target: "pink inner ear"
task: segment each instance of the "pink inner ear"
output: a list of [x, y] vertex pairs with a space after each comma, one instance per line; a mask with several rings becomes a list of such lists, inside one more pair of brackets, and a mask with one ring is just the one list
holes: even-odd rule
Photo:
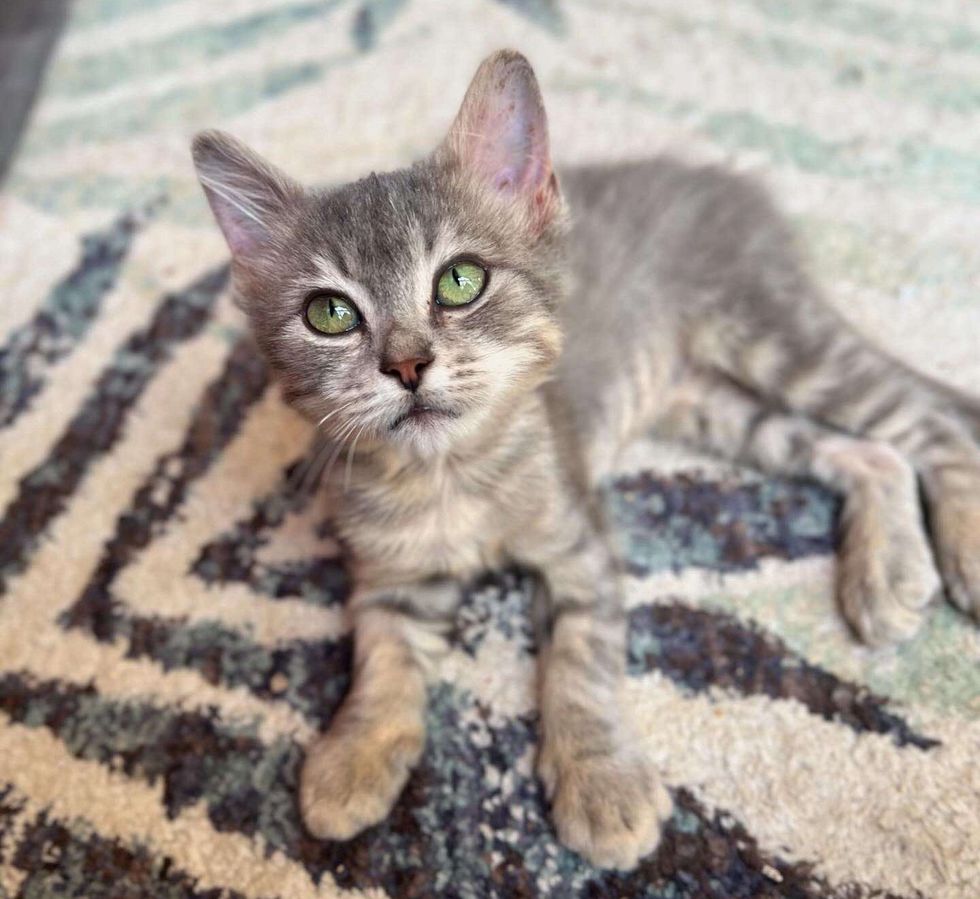
[[509, 192], [514, 188], [515, 175], [513, 171], [510, 167], [505, 167], [503, 170], [499, 171], [492, 181], [494, 188], [505, 192]]
[[219, 199], [216, 203], [212, 203], [212, 208], [228, 244], [234, 255], [246, 256], [256, 251], [261, 247], [263, 235], [257, 225], [241, 218], [235, 209]]
[[464, 108], [463, 121], [459, 123], [462, 157], [496, 189], [505, 193], [532, 193], [547, 183], [550, 173], [545, 115], [535, 88], [516, 76], [497, 86], [493, 93], [476, 98], [468, 110]]

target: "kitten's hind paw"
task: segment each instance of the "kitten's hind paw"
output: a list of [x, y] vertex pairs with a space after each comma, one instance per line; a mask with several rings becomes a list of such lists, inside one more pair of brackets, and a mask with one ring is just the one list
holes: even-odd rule
[[875, 646], [886, 645], [912, 637], [920, 626], [926, 607], [940, 591], [941, 583], [924, 529], [914, 472], [906, 461], [885, 456], [879, 475], [869, 480], [849, 497], [844, 512], [844, 531], [838, 570], [838, 596], [844, 616], [862, 641]]
[[839, 597], [845, 617], [862, 641], [873, 646], [883, 646], [911, 638], [919, 629], [926, 607], [940, 590], [940, 580], [924, 537], [903, 534], [902, 538], [890, 537], [885, 545], [878, 544], [844, 547], [840, 562]]
[[605, 754], [583, 758], [552, 759], [545, 750], [539, 765], [539, 771], [552, 798], [552, 815], [560, 841], [597, 867], [630, 870], [659, 844], [662, 824], [670, 815], [672, 803], [653, 767], [646, 760], [624, 753]]
[[980, 487], [976, 491], [963, 493], [939, 500], [934, 509], [933, 520], [937, 551], [945, 584], [949, 597], [953, 603], [980, 623]]
[[314, 742], [307, 752], [300, 779], [300, 806], [304, 823], [311, 834], [322, 839], [347, 840], [387, 817], [421, 754], [424, 741], [424, 731], [420, 725], [389, 729], [381, 733], [356, 728], [332, 730]]

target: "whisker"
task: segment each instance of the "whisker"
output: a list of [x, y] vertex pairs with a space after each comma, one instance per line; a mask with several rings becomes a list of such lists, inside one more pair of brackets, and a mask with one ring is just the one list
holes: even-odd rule
[[291, 480], [290, 486], [294, 489], [299, 496], [306, 496], [313, 492], [319, 480], [326, 454], [332, 444], [325, 437], [318, 435], [314, 442], [313, 448], [310, 454]]
[[357, 422], [351, 422], [337, 438], [336, 447], [333, 452], [327, 465], [326, 471], [323, 477], [329, 480], [331, 474], [334, 466], [341, 452], [344, 448], [346, 439], [357, 425]]
[[366, 426], [362, 425], [355, 435], [347, 454], [347, 459], [345, 468], [344, 489], [347, 490], [349, 486], [353, 459], [356, 454], [356, 445]]
[[328, 413], [319, 420], [316, 425], [317, 429], [321, 428], [323, 424], [335, 415], [348, 409], [358, 401], [355, 400], [351, 400]]

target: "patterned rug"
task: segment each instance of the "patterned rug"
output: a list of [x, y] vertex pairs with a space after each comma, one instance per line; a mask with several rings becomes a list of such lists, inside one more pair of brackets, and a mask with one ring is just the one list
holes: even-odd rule
[[188, 137], [205, 125], [228, 128], [299, 177], [324, 183], [395, 166], [427, 152], [441, 136], [479, 59], [496, 47], [514, 45], [532, 58], [544, 85], [558, 161], [611, 160], [672, 150], [761, 172], [795, 220], [820, 279], [856, 325], [924, 370], [980, 392], [980, 7], [964, 0], [461, 0], [443, 5], [415, 0], [78, 0], [0, 207], [0, 897], [750, 897], [975, 897], [980, 883], [980, 636], [946, 604], [935, 607], [917, 639], [874, 653], [854, 644], [833, 608], [836, 500], [817, 485], [767, 479], [645, 442], [630, 448], [607, 491], [629, 577], [631, 701], [649, 754], [661, 768], [677, 803], [659, 851], [628, 875], [594, 870], [555, 842], [532, 766], [537, 731], [525, 582], [501, 571], [470, 585], [449, 656], [431, 690], [430, 737], [423, 763], [388, 821], [346, 845], [317, 843], [302, 832], [294, 800], [301, 749], [328, 721], [346, 687], [350, 651], [341, 608], [348, 586], [326, 507], [291, 494], [288, 475], [306, 454], [311, 429], [283, 406], [228, 300], [225, 249], [191, 173]]

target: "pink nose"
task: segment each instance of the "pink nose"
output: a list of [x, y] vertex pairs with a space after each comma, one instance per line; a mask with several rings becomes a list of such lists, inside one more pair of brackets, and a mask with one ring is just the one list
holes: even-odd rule
[[423, 370], [432, 360], [431, 358], [417, 357], [398, 361], [385, 361], [382, 366], [382, 372], [399, 378], [403, 386], [410, 391], [414, 391], [418, 388]]

